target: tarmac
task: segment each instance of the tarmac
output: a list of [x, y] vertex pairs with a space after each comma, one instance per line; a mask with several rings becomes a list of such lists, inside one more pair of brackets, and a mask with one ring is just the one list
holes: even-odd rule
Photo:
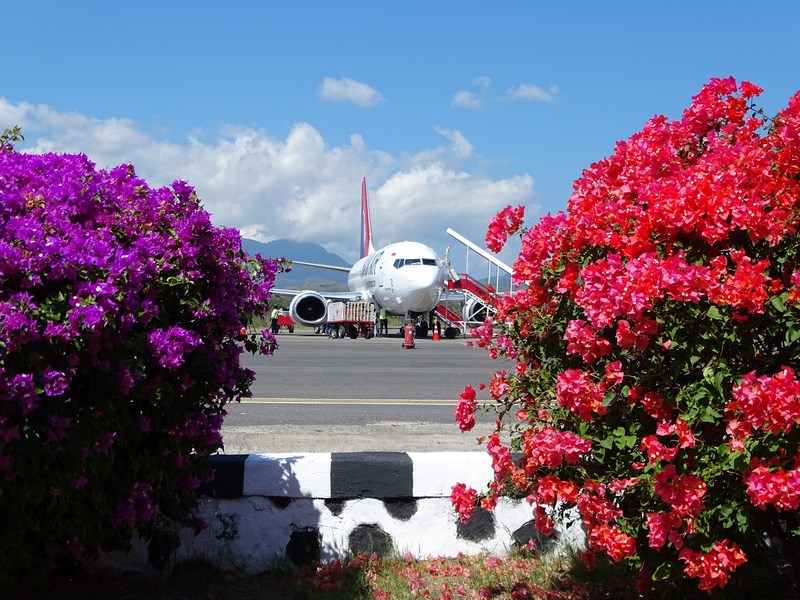
[[[230, 405], [222, 431], [225, 454], [345, 452], [475, 452], [484, 450], [477, 438], [490, 434], [496, 416], [493, 411], [476, 415], [477, 425], [471, 432], [461, 432], [453, 418], [459, 395], [466, 385], [488, 384], [492, 375], [507, 364], [489, 358], [486, 351], [468, 346], [464, 338], [434, 340], [430, 337], [417, 339], [413, 349], [403, 348], [401, 337], [334, 340], [297, 327], [294, 334], [280, 333], [278, 339], [280, 346], [272, 357], [243, 355], [242, 363], [256, 373], [252, 401]], [[478, 400], [490, 400], [485, 392], [479, 392]]]

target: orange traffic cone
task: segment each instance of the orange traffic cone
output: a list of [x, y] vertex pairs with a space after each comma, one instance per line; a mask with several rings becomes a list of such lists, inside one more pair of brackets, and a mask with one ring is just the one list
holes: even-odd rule
[[440, 340], [439, 331], [439, 326], [437, 322], [434, 326], [433, 331], [433, 341], [438, 341]]

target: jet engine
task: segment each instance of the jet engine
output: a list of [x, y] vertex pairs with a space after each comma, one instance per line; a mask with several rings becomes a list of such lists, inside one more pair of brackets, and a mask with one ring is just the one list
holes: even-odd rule
[[289, 309], [291, 318], [294, 322], [309, 326], [321, 325], [327, 321], [327, 302], [325, 298], [317, 292], [311, 291], [304, 291], [294, 297], [291, 302]]
[[470, 298], [465, 301], [463, 312], [463, 319], [468, 322], [479, 322], [481, 323], [485, 321], [487, 314], [487, 307], [481, 302], [474, 298]]

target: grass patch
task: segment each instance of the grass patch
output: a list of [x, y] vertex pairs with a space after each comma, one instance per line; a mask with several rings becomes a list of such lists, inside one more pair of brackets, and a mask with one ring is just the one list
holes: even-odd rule
[[350, 559], [300, 567], [283, 563], [264, 573], [254, 576], [222, 571], [203, 563], [187, 563], [175, 569], [167, 578], [150, 578], [80, 574], [64, 575], [35, 582], [22, 582], [4, 589], [3, 597], [12, 600], [242, 600], [414, 600], [425, 598], [444, 600], [518, 600], [535, 599], [558, 600], [623, 600], [680, 599], [685, 600], [754, 598], [769, 597], [775, 600], [796, 597], [780, 581], [748, 578], [710, 596], [687, 581], [642, 591], [636, 589], [637, 574], [621, 564], [597, 556], [596, 568], [590, 571], [575, 557], [545, 558], [531, 549], [522, 548], [501, 559], [485, 555], [460, 556], [453, 558], [414, 559], [410, 555], [383, 557], [362, 554]]

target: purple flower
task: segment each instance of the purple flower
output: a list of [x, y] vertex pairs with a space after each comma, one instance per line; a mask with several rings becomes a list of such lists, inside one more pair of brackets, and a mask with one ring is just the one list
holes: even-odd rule
[[96, 441], [92, 444], [92, 448], [95, 453], [102, 454], [106, 456], [109, 456], [111, 448], [113, 445], [114, 439], [116, 436], [116, 432], [111, 432], [106, 435], [102, 440]]
[[3, 442], [8, 443], [12, 441], [17, 440], [21, 438], [20, 427], [13, 425], [7, 428], [4, 426], [8, 419], [4, 417], [0, 417], [0, 438]]
[[[103, 490], [109, 460], [115, 460], [115, 484], [122, 480], [132, 492], [122, 503], [98, 495], [96, 513], [120, 526], [153, 519], [156, 496], [190, 496], [203, 476], [203, 463], [194, 459], [220, 448], [223, 404], [247, 395], [253, 375], [240, 364], [242, 349], [229, 334], [264, 312], [278, 267], [275, 261], [248, 258], [242, 251], [240, 234], [237, 230], [215, 228], [191, 185], [178, 180], [169, 187], [151, 188], [128, 164], [101, 171], [85, 155], [25, 154], [11, 150], [0, 153], [0, 407], [0, 470], [11, 473], [17, 457], [45, 466], [54, 464], [53, 444], [60, 444], [58, 460], [86, 472], [57, 470], [46, 482], [54, 495], [85, 489], [90, 479]], [[32, 541], [44, 546], [77, 547], [70, 537], [99, 527], [77, 528], [68, 522], [48, 523], [46, 514], [38, 530], [54, 537]], [[40, 482], [21, 476], [0, 492], [0, 509], [17, 510]], [[169, 432], [169, 443], [151, 449], [142, 443], [150, 431]], [[265, 335], [259, 347], [264, 354], [275, 350], [274, 340]], [[86, 515], [59, 514], [57, 518], [85, 520]], [[117, 437], [118, 427], [131, 419], [134, 424]], [[87, 547], [98, 544], [96, 539], [74, 538]], [[24, 427], [35, 428], [40, 437], [24, 436]]]
[[151, 520], [155, 513], [155, 505], [153, 499], [153, 489], [150, 483], [146, 482], [135, 483], [127, 500], [117, 506], [117, 511], [115, 516], [112, 521], [115, 526], [119, 526], [125, 524], [133, 524], [138, 520], [147, 521]]
[[29, 414], [37, 405], [39, 400], [35, 391], [34, 376], [29, 373], [21, 373], [12, 377], [8, 382], [11, 393], [7, 399], [15, 401], [21, 406], [23, 416]]
[[70, 483], [70, 488], [74, 490], [79, 490], [85, 487], [89, 480], [85, 475], [80, 475], [73, 479]]
[[87, 305], [79, 305], [74, 307], [68, 319], [74, 325], [83, 325], [86, 329], [93, 330], [103, 319], [105, 314], [103, 308], [97, 304], [91, 304]]
[[153, 353], [158, 359], [159, 364], [163, 367], [174, 371], [185, 361], [184, 354], [193, 347], [200, 345], [201, 341], [198, 335], [181, 327], [176, 326], [165, 330], [154, 330], [148, 337], [148, 342]]
[[117, 380], [120, 392], [127, 397], [135, 385], [136, 381], [130, 367], [127, 365], [123, 365], [119, 367], [117, 374]]
[[151, 422], [149, 418], [143, 415], [139, 415], [137, 418], [137, 427], [141, 432], [146, 433], [152, 431]]
[[49, 426], [45, 432], [47, 442], [56, 442], [64, 439], [67, 435], [67, 430], [71, 427], [72, 419], [68, 417], [63, 417], [56, 415], [51, 415], [49, 421], [50, 421]]
[[44, 391], [47, 396], [58, 396], [64, 393], [69, 388], [69, 381], [66, 375], [61, 371], [57, 371], [48, 367], [44, 369], [43, 379]]
[[3, 472], [7, 473], [13, 471], [13, 458], [9, 455], [4, 453], [0, 449], [0, 472]]
[[44, 334], [46, 338], [51, 339], [57, 338], [63, 341], [68, 342], [76, 337], [78, 331], [65, 324], [57, 323], [52, 321], [48, 321], [45, 327]]

